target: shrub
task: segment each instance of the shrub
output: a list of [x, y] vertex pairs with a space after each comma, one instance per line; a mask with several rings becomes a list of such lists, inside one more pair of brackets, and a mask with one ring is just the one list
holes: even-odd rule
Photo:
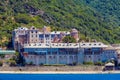
[[66, 43], [75, 43], [76, 42], [75, 38], [74, 38], [70, 36], [66, 36], [63, 38], [63, 42]]
[[74, 67], [76, 65], [78, 64], [75, 62], [73, 62]]
[[9, 60], [9, 65], [12, 66], [16, 66], [16, 62], [13, 60]]
[[41, 63], [38, 65], [42, 66], [45, 64]]
[[2, 60], [1, 62], [0, 60], [0, 66], [4, 65], [3, 64]]
[[99, 62], [94, 63], [95, 65], [102, 66], [103, 64], [103, 63], [99, 61]]
[[91, 62], [83, 62], [84, 65], [93, 65], [95, 63]]
[[4, 54], [0, 54], [0, 57], [3, 58], [6, 56]]
[[33, 65], [33, 64], [32, 60], [29, 64], [29, 65]]

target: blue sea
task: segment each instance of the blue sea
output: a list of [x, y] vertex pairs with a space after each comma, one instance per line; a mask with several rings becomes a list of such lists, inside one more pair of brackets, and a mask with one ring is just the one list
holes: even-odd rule
[[0, 80], [120, 80], [120, 74], [0, 74]]

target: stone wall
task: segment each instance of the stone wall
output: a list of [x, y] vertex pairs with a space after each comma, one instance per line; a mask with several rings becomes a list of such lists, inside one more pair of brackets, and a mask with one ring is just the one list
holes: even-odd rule
[[102, 71], [103, 67], [101, 66], [89, 66], [83, 65], [85, 66], [33, 66], [19, 67], [0, 67], [0, 71]]

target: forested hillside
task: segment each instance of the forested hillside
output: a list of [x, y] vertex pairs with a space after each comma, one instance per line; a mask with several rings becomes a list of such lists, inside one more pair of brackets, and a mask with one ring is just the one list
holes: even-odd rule
[[[108, 22], [108, 24], [113, 26], [116, 27], [120, 26], [120, 14], [119, 16], [120, 12], [120, 0], [84, 0], [84, 2], [86, 6], [87, 4], [90, 8], [91, 7], [97, 11], [101, 14], [102, 14], [103, 18], [105, 22]], [[82, 1], [83, 1], [83, 0], [80, 0]]]
[[[0, 0], [0, 45], [2, 42], [2, 46], [7, 46], [11, 39], [11, 34], [12, 30], [18, 27], [23, 26], [27, 27], [32, 26], [39, 28], [43, 27], [44, 25], [49, 26], [51, 26], [53, 30], [68, 30], [72, 28], [75, 28], [79, 30], [80, 34], [81, 40], [95, 39], [99, 41], [102, 41], [108, 43], [120, 43], [120, 30], [119, 23], [120, 19], [119, 14], [120, 5], [119, 4], [120, 0]], [[111, 9], [110, 7], [111, 5]]]

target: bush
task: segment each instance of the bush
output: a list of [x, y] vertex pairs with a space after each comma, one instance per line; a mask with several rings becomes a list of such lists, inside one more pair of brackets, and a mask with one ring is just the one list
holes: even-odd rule
[[75, 62], [67, 64], [69, 66], [74, 66], [78, 64]]
[[75, 38], [74, 38], [70, 36], [66, 36], [63, 38], [63, 42], [66, 43], [76, 43], [76, 42]]
[[41, 63], [38, 65], [42, 66], [45, 64]]
[[73, 62], [74, 67], [76, 65], [78, 64], [75, 62]]
[[0, 54], [0, 57], [3, 58], [6, 56], [4, 54]]
[[98, 62], [94, 63], [95, 65], [102, 66], [104, 64], [101, 62]]
[[92, 62], [83, 62], [84, 65], [94, 65], [94, 63]]
[[4, 65], [3, 64], [2, 60], [1, 62], [0, 60], [0, 66]]
[[33, 65], [33, 64], [32, 60], [29, 64], [29, 65]]
[[16, 66], [16, 62], [13, 60], [9, 60], [9, 66]]

